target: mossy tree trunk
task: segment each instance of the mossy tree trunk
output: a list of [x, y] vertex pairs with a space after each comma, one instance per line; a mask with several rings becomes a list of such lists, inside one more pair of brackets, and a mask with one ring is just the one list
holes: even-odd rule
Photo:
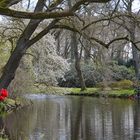
[[[11, 82], [14, 78], [15, 77], [15, 73], [19, 65], [21, 59], [26, 52], [27, 49], [31, 46], [32, 42], [31, 43], [32, 39], [30, 42], [30, 38], [38, 26], [41, 21], [42, 20], [30, 20], [29, 24], [27, 26], [17, 42], [16, 47], [10, 57], [6, 65], [5, 65], [3, 73], [0, 79], [0, 89], [3, 88], [7, 88]], [[35, 11], [36, 12], [42, 11], [44, 6], [44, 0], [39, 0], [36, 6]], [[36, 38], [36, 41], [40, 39], [41, 38]]]
[[80, 59], [78, 52], [78, 48], [77, 37], [75, 32], [73, 32], [72, 38], [73, 42], [72, 40], [73, 43], [72, 43], [74, 51], [75, 63], [75, 67], [77, 72], [77, 76], [78, 76], [81, 87], [81, 91], [82, 91], [86, 90], [85, 81], [84, 82], [83, 74], [81, 70]]

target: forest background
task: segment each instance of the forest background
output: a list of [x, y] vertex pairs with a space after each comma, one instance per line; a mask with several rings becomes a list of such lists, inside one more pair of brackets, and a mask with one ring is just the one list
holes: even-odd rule
[[[0, 22], [0, 64], [1, 80], [0, 87], [6, 87], [12, 93], [21, 93], [45, 91], [50, 87], [54, 87], [58, 86], [63, 87], [80, 87], [82, 91], [89, 87], [104, 88], [108, 87], [121, 89], [123, 88], [128, 89], [132, 89], [134, 84], [140, 80], [140, 52], [139, 54], [140, 46], [140, 36], [139, 36], [140, 20], [139, 11], [140, 7], [136, 6], [140, 1], [128, 0], [122, 0], [100, 1], [96, 2], [96, 0], [92, 3], [87, 1], [76, 7], [74, 16], [65, 16], [61, 15], [65, 9], [74, 9], [77, 4], [82, 1], [73, 0], [69, 1], [48, 1], [42, 5], [43, 10], [60, 14], [57, 18], [53, 14], [52, 18], [41, 20], [44, 17], [30, 17], [38, 19], [26, 19], [26, 17], [18, 18], [19, 15], [14, 14], [8, 15], [9, 5], [11, 10], [14, 9], [27, 12], [33, 11], [34, 7], [41, 4], [41, 1], [17, 1], [14, 3], [5, 6], [3, 2], [0, 2], [0, 14], [11, 16], [10, 17], [2, 16]], [[22, 52], [21, 58], [17, 64], [14, 64], [15, 60], [10, 59], [13, 54], [17, 54], [17, 45], [23, 46], [25, 44], [25, 49], [19, 51]], [[29, 36], [30, 31], [28, 28], [36, 24], [36, 27]], [[30, 42], [25, 42], [27, 38]], [[7, 10], [5, 13], [3, 9]]]

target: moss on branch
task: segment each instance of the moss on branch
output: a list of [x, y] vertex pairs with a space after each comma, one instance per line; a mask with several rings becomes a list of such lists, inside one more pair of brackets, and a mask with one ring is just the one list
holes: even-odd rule
[[69, 11], [57, 12], [40, 12], [36, 13], [32, 12], [26, 12], [18, 11], [7, 8], [0, 7], [0, 14], [3, 15], [13, 17], [19, 18], [32, 19], [43, 19], [58, 18], [72, 16], [74, 16], [74, 13]]

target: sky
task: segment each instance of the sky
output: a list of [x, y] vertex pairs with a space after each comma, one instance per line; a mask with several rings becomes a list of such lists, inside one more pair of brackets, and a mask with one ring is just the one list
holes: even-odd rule
[[138, 11], [140, 8], [140, 0], [134, 0], [133, 5], [133, 11]]

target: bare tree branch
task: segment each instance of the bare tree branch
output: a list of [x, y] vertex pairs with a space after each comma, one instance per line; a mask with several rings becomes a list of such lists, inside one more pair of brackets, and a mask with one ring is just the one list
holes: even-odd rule
[[14, 17], [18, 18], [33, 19], [43, 19], [58, 18], [63, 17], [74, 16], [74, 13], [69, 11], [57, 12], [40, 12], [36, 13], [32, 12], [25, 12], [17, 11], [6, 8], [1, 8], [0, 6], [0, 14], [2, 15]]
[[[115, 22], [114, 20], [118, 18], [122, 18], [122, 19], [126, 17], [128, 18], [132, 18], [135, 22], [138, 22], [139, 18], [136, 14], [131, 14], [131, 15], [127, 13], [120, 13], [116, 12], [113, 16], [109, 16], [111, 15], [104, 17], [106, 18], [102, 18], [102, 17], [99, 19], [95, 20], [88, 24], [83, 27], [82, 30], [84, 30], [94, 24], [96, 24], [103, 21], [110, 21]], [[120, 24], [118, 23], [116, 21], [116, 24]]]
[[1, 0], [0, 3], [0, 7], [9, 7], [20, 2], [21, 1], [23, 0]]
[[140, 44], [140, 41], [135, 42], [128, 37], [128, 35], [127, 35], [123, 37], [119, 37], [111, 40], [110, 42], [106, 43], [105, 43], [101, 40], [94, 37], [89, 37], [87, 34], [83, 33], [75, 28], [67, 26], [68, 25], [56, 25], [52, 28], [59, 28], [69, 30], [75, 32], [76, 32], [80, 35], [84, 36], [85, 38], [89, 40], [93, 40], [97, 43], [108, 49], [110, 45], [117, 41], [124, 40], [125, 40], [132, 43], [136, 49], [140, 51], [140, 49], [137, 45], [139, 42]]
[[78, 10], [80, 6], [86, 3], [105, 3], [111, 1], [109, 0], [81, 0], [77, 2], [76, 3], [72, 8], [71, 10], [74, 11]]
[[[76, 3], [76, 4], [72, 6], [72, 8], [71, 9], [60, 12], [56, 11], [57, 12], [40, 12], [36, 13], [32, 12], [26, 12], [18, 11], [7, 8], [4, 8], [8, 6], [8, 5], [6, 6], [2, 6], [4, 5], [0, 4], [0, 15], [2, 15], [14, 17], [18, 18], [33, 19], [42, 19], [57, 18], [63, 17], [74, 16], [74, 12], [79, 9], [79, 7], [83, 4], [87, 2], [102, 3], [104, 3], [109, 1], [111, 0], [81, 0], [77, 2]], [[54, 2], [50, 8], [55, 7], [57, 7], [54, 5], [58, 5], [58, 3], [62, 2], [62, 0], [58, 0]], [[17, 0], [18, 3], [19, 0]], [[8, 1], [11, 2], [13, 1]]]
[[27, 45], [27, 49], [28, 48], [39, 40], [51, 30], [59, 20], [60, 19], [56, 19], [54, 20], [43, 30], [33, 38], [27, 42], [26, 47]]

